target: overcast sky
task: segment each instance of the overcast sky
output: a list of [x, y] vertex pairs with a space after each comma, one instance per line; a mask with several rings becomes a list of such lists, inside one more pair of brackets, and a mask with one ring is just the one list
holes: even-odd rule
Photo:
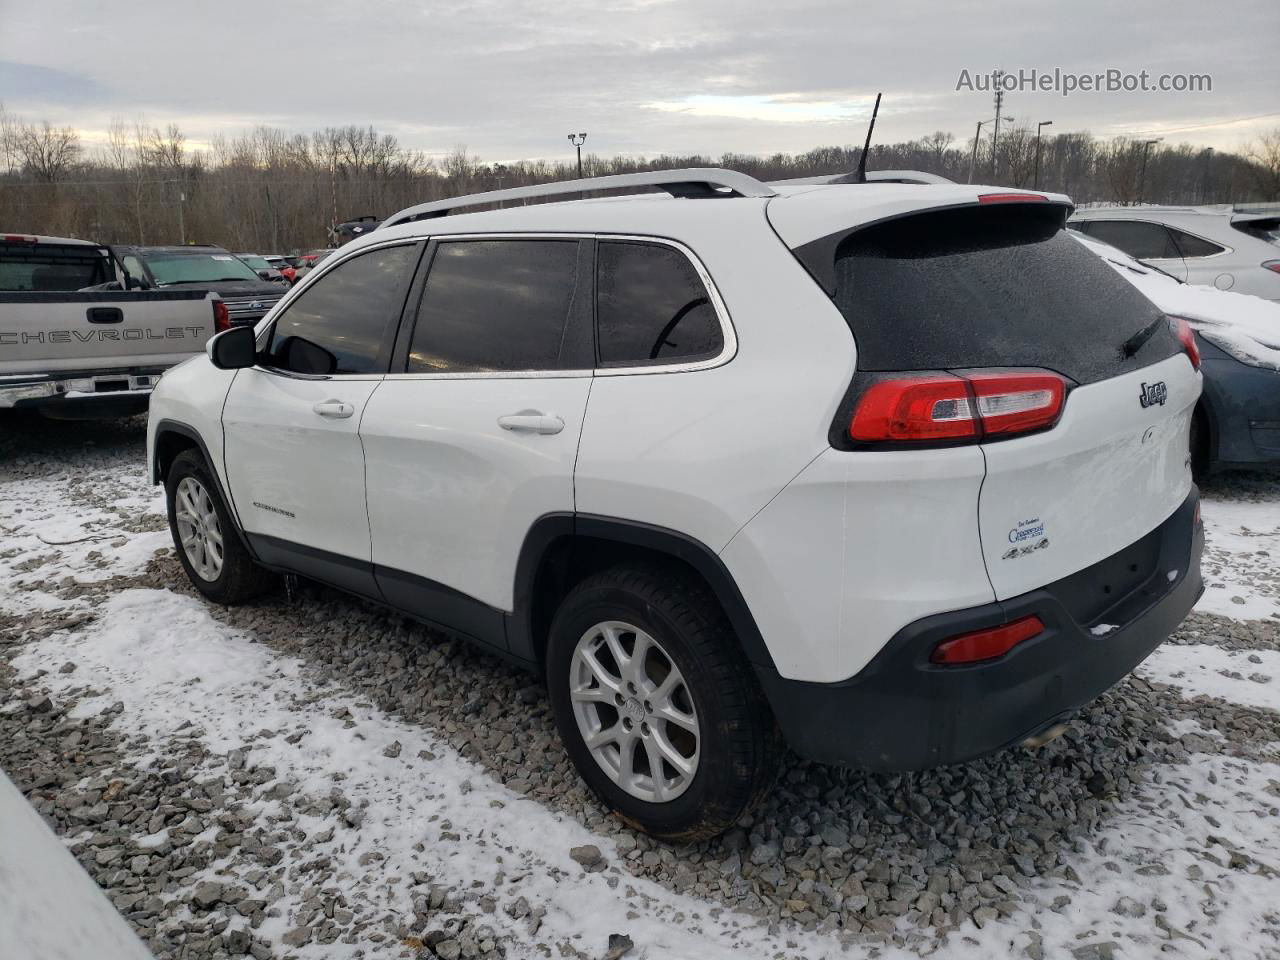
[[0, 97], [11, 114], [75, 126], [92, 144], [114, 117], [180, 124], [194, 145], [264, 123], [298, 131], [357, 122], [393, 133], [406, 145], [437, 154], [462, 144], [486, 161], [569, 156], [568, 131], [587, 131], [589, 152], [632, 154], [802, 151], [817, 145], [860, 143], [875, 91], [885, 92], [876, 139], [887, 143], [945, 129], [963, 140], [992, 112], [990, 93], [955, 89], [962, 69], [976, 76], [995, 68], [1212, 74], [1212, 92], [1077, 94], [1011, 92], [1005, 110], [1021, 121], [1054, 120], [1053, 132], [1088, 129], [1098, 134], [1134, 133], [1230, 150], [1280, 122], [1280, 0], [1006, 2], [858, 2], [854, 0], [557, 0], [553, 2], [382, 0], [119, 0], [0, 0]]

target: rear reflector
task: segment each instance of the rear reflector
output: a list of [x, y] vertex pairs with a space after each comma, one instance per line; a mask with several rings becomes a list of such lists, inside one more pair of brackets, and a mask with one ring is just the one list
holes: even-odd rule
[[982, 204], [1027, 203], [1049, 202], [1048, 197], [1042, 195], [1027, 193], [993, 193], [979, 195], [978, 202]]
[[1034, 614], [1001, 626], [962, 634], [939, 643], [932, 653], [930, 659], [933, 663], [943, 665], [959, 665], [986, 661], [1002, 656], [1018, 644], [1039, 635], [1045, 629], [1041, 620]]
[[215, 332], [221, 332], [231, 328], [231, 321], [229, 311], [226, 303], [220, 300], [214, 300], [213, 307]]
[[1201, 356], [1195, 339], [1194, 332], [1187, 320], [1181, 317], [1169, 316], [1174, 326], [1174, 331], [1195, 370], [1199, 370], [1201, 366]]
[[978, 373], [966, 375], [938, 374], [880, 381], [872, 385], [861, 398], [852, 417], [849, 433], [853, 440], [866, 443], [947, 441], [951, 442], [978, 441], [987, 436], [1002, 438], [1044, 429], [1056, 423], [1063, 406], [1067, 383], [1060, 375], [1047, 373]]

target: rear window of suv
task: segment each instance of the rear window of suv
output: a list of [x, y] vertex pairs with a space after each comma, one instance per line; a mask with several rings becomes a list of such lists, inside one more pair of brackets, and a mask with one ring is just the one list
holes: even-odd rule
[[1180, 349], [1173, 331], [1163, 324], [1131, 357], [1125, 357], [1120, 346], [1160, 317], [1160, 311], [1097, 256], [1071, 238], [1062, 226], [1060, 209], [1028, 204], [935, 211], [896, 219], [852, 233], [836, 248], [836, 302], [855, 335], [859, 371], [899, 371], [1002, 367], [1037, 367], [1056, 371], [1082, 384], [1101, 380], [1175, 355]]

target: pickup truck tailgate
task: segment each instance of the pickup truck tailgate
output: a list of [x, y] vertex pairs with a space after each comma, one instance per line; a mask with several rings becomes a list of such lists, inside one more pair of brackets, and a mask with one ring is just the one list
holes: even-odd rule
[[155, 368], [172, 365], [201, 350], [215, 330], [214, 306], [218, 295], [201, 291], [134, 291], [126, 292], [0, 292], [0, 377], [32, 373], [47, 375], [73, 371], [141, 367]]

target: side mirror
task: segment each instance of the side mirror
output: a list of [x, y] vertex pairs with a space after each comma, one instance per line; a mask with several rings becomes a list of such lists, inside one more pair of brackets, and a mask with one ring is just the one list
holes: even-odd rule
[[208, 355], [214, 366], [220, 369], [231, 370], [253, 367], [257, 361], [256, 334], [254, 326], [242, 326], [232, 328], [217, 334], [208, 341], [207, 348]]

